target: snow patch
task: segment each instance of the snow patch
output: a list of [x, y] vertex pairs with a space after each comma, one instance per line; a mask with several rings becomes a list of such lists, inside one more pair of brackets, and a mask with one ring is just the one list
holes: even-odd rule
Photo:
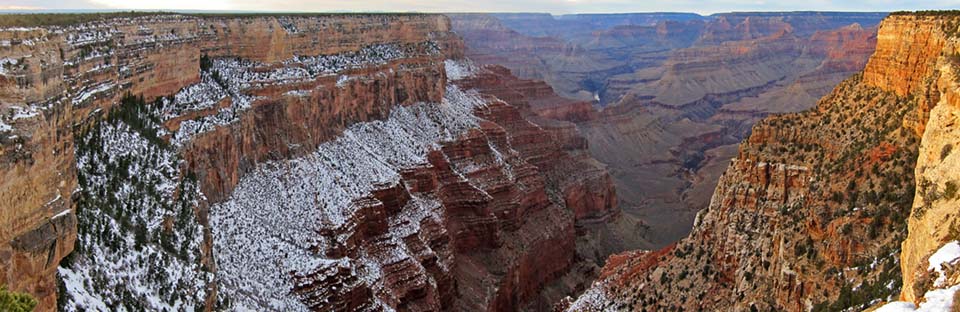
[[875, 311], [880, 312], [920, 312], [949, 311], [954, 304], [953, 299], [954, 294], [960, 289], [960, 285], [954, 285], [947, 288], [945, 284], [946, 280], [945, 272], [943, 270], [943, 265], [947, 264], [951, 265], [957, 263], [960, 258], [960, 244], [957, 240], [945, 244], [929, 257], [927, 270], [937, 272], [938, 276], [934, 284], [935, 289], [930, 290], [925, 293], [923, 302], [918, 306], [911, 302], [904, 302], [900, 301], [888, 303]]
[[587, 311], [617, 311], [611, 306], [607, 304], [611, 302], [608, 296], [606, 285], [602, 282], [595, 282], [593, 285], [577, 298], [566, 311], [572, 312]]
[[5, 123], [4, 123], [2, 119], [0, 119], [0, 132], [8, 132], [13, 130], [14, 128], [11, 126]]
[[72, 102], [75, 106], [86, 104], [89, 99], [95, 95], [99, 93], [104, 92], [113, 88], [117, 85], [113, 83], [109, 81], [84, 89], [79, 95], [75, 96]]
[[924, 296], [924, 302], [917, 306], [910, 302], [905, 302], [899, 301], [886, 304], [875, 311], [878, 312], [934, 312], [949, 311], [954, 304], [953, 299], [954, 294], [960, 289], [960, 285], [956, 285], [945, 289], [936, 289], [926, 292]]
[[4, 57], [5, 58], [0, 58], [0, 75], [6, 75], [8, 71], [9, 70], [14, 68], [19, 64], [19, 60], [14, 58]]
[[942, 287], [946, 280], [945, 272], [943, 270], [943, 264], [955, 264], [960, 257], [960, 243], [953, 241], [944, 245], [929, 257], [927, 271], [933, 270], [939, 274], [934, 284], [935, 287]]
[[444, 62], [446, 74], [449, 81], [453, 81], [471, 77], [476, 75], [481, 69], [470, 60], [451, 60], [449, 59]]

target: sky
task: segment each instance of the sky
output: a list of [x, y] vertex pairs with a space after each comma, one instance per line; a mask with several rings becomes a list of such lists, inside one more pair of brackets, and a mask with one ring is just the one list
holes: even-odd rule
[[335, 12], [343, 11], [452, 12], [546, 12], [556, 14], [583, 13], [662, 12], [693, 12], [703, 14], [736, 11], [791, 11], [796, 10], [829, 11], [881, 11], [947, 9], [960, 9], [960, 0], [794, 0], [782, 1], [760, 0], [593, 0], [419, 0], [0, 0], [0, 10], [85, 9], [101, 10], [106, 9], [183, 10], [207, 10]]

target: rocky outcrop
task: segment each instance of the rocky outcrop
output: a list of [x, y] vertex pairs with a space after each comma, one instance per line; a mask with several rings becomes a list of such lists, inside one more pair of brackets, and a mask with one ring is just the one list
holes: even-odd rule
[[[611, 260], [610, 273], [570, 306], [592, 309], [613, 308], [638, 310], [697, 309], [823, 311], [870, 308], [878, 299], [887, 300], [900, 296], [917, 304], [931, 285], [943, 288], [951, 284], [932, 283], [926, 259], [950, 240], [951, 199], [945, 196], [950, 178], [950, 148], [944, 148], [949, 140], [950, 98], [955, 86], [950, 48], [921, 56], [923, 49], [899, 49], [904, 55], [892, 54], [898, 44], [929, 40], [951, 42], [939, 25], [950, 25], [951, 18], [908, 14], [889, 17], [882, 23], [877, 50], [864, 71], [840, 84], [811, 111], [766, 118], [756, 126], [721, 179], [708, 209], [698, 215], [691, 234], [659, 255], [629, 254]], [[935, 103], [929, 122], [917, 117], [925, 103]], [[917, 125], [926, 125], [923, 139], [916, 136]], [[900, 27], [900, 35], [891, 30], [894, 26]], [[947, 282], [956, 275], [948, 272]]]
[[[624, 247], [616, 240], [594, 247], [588, 239], [622, 238], [608, 232], [632, 229], [620, 223], [615, 190], [605, 167], [587, 154], [588, 145], [572, 122], [595, 118], [591, 103], [560, 98], [543, 82], [519, 79], [503, 68], [479, 68], [462, 59], [464, 47], [445, 16], [417, 14], [315, 15], [270, 16], [118, 14], [111, 19], [80, 24], [0, 31], [0, 108], [11, 113], [0, 118], [1, 174], [0, 202], [7, 222], [0, 233], [0, 282], [40, 298], [40, 310], [65, 309], [181, 309], [382, 310], [540, 310], [586, 287], [605, 255]], [[156, 274], [161, 262], [166, 274]]]
[[[78, 219], [71, 212], [76, 205], [77, 180], [74, 135], [77, 129], [96, 123], [101, 110], [111, 110], [125, 93], [141, 96], [148, 100], [170, 96], [209, 81], [210, 73], [201, 69], [201, 55], [239, 57], [259, 61], [264, 70], [296, 56], [344, 55], [373, 46], [392, 45], [407, 48], [404, 60], [381, 56], [390, 60], [375, 67], [352, 65], [346, 74], [359, 76], [390, 72], [395, 76], [372, 81], [350, 80], [346, 88], [336, 88], [337, 76], [320, 78], [305, 87], [323, 88], [312, 101], [305, 97], [281, 96], [295, 88], [260, 80], [260, 87], [244, 89], [258, 99], [252, 110], [261, 114], [244, 114], [248, 131], [237, 134], [249, 144], [244, 153], [204, 154], [211, 159], [233, 160], [218, 167], [202, 166], [188, 157], [188, 170], [203, 176], [203, 188], [213, 200], [223, 197], [231, 177], [237, 180], [239, 163], [248, 168], [256, 162], [304, 153], [292, 145], [307, 144], [312, 148], [352, 123], [370, 118], [382, 118], [392, 105], [434, 100], [443, 96], [443, 66], [439, 59], [462, 56], [462, 42], [451, 33], [446, 17], [435, 15], [352, 15], [277, 17], [208, 16], [200, 17], [174, 15], [118, 14], [122, 17], [84, 24], [0, 30], [0, 141], [0, 171], [4, 177], [0, 194], [5, 222], [0, 233], [0, 267], [3, 271], [1, 282], [13, 290], [29, 292], [40, 300], [39, 310], [51, 310], [56, 306], [56, 265], [73, 249]], [[344, 105], [369, 100], [371, 106], [337, 109], [305, 115], [306, 103], [335, 102]], [[184, 124], [219, 114], [217, 109], [200, 109], [190, 118], [171, 117], [171, 130], [177, 133]], [[311, 126], [305, 120], [321, 125], [339, 119], [337, 127], [283, 128], [296, 126], [290, 116], [300, 121], [300, 127]], [[221, 111], [248, 103], [226, 100], [215, 106]], [[200, 140], [184, 150], [184, 155], [199, 155]], [[283, 143], [271, 137], [286, 132]], [[230, 147], [229, 141], [215, 146]], [[265, 128], [271, 122], [279, 128]], [[80, 220], [81, 226], [91, 220]]]
[[234, 56], [269, 63], [281, 62], [297, 56], [326, 55], [358, 50], [369, 45], [388, 43], [412, 43], [421, 42], [426, 39], [435, 40], [445, 45], [443, 50], [453, 58], [462, 52], [462, 47], [458, 47], [457, 39], [451, 34], [449, 20], [439, 15], [403, 14], [331, 14], [329, 15], [303, 16], [257, 17], [252, 18], [212, 17], [204, 18], [198, 25], [202, 36], [213, 40], [204, 41], [202, 49], [212, 56]]
[[592, 119], [594, 111], [582, 108], [589, 103], [568, 100], [557, 96], [550, 87], [541, 82], [518, 79], [501, 67], [491, 66], [473, 77], [460, 81], [462, 85], [477, 89], [482, 93], [491, 95], [521, 109], [516, 111], [497, 109], [498, 105], [491, 105], [479, 113], [480, 117], [496, 121], [515, 136], [511, 143], [526, 159], [545, 173], [548, 183], [556, 187], [568, 208], [573, 211], [577, 222], [604, 220], [616, 216], [619, 212], [611, 179], [604, 166], [585, 153], [588, 145], [572, 123], [563, 120], [578, 121]]
[[934, 65], [938, 56], [943, 50], [948, 38], [943, 35], [942, 28], [947, 21], [935, 16], [908, 16], [896, 16], [885, 20], [882, 24], [878, 33], [878, 42], [875, 53], [868, 63], [864, 71], [864, 81], [870, 85], [892, 91], [902, 96], [908, 95], [920, 88], [924, 78], [929, 77], [935, 70]]
[[[113, 25], [92, 24], [86, 29], [70, 31], [37, 28], [1, 30], [4, 44], [0, 48], [4, 65], [0, 81], [0, 110], [5, 114], [0, 120], [0, 170], [5, 177], [0, 193], [0, 206], [4, 207], [4, 231], [0, 235], [0, 250], [7, 250], [0, 264], [6, 269], [0, 282], [38, 296], [40, 310], [52, 310], [56, 303], [55, 265], [72, 249], [76, 235], [75, 222], [67, 223], [55, 233], [47, 230], [51, 216], [68, 213], [73, 206], [72, 194], [77, 187], [74, 155], [73, 126], [84, 122], [91, 111], [109, 107], [119, 96], [122, 88], [152, 97], [169, 94], [198, 79], [198, 46], [196, 40], [186, 36], [167, 35], [158, 37], [143, 30], [154, 29], [169, 34], [191, 27], [166, 18], [145, 18], [118, 22]], [[9, 249], [16, 240], [56, 241], [57, 251], [43, 257], [22, 255], [23, 250]], [[39, 237], [31, 233], [47, 233], [49, 237]], [[25, 259], [36, 260], [29, 265]], [[36, 278], [21, 279], [22, 275]]]
[[[569, 130], [545, 130], [526, 119], [535, 116], [522, 106], [513, 106], [486, 92], [485, 86], [493, 90], [504, 86], [476, 83], [490, 80], [466, 78], [455, 83], [474, 86], [481, 94], [464, 93], [457, 87], [447, 85], [442, 104], [425, 102], [395, 107], [379, 121], [355, 123], [341, 134], [320, 143], [313, 151], [278, 167], [266, 163], [241, 176], [234, 192], [210, 210], [214, 232], [215, 248], [225, 280], [224, 292], [238, 308], [264, 307], [260, 298], [270, 298], [288, 309], [380, 310], [385, 308], [423, 310], [515, 310], [552, 303], [554, 298], [542, 294], [543, 289], [569, 274], [577, 259], [575, 224], [582, 218], [616, 215], [615, 196], [603, 167], [576, 151], [584, 146], [549, 141]], [[287, 262], [294, 280], [285, 280], [264, 272], [264, 263]], [[280, 284], [250, 294], [239, 286], [253, 283]], [[549, 286], [566, 294], [576, 291], [576, 286]], [[268, 240], [249, 244], [243, 242], [257, 239], [261, 232], [271, 233]], [[584, 282], [591, 272], [574, 274], [569, 280]], [[255, 217], [262, 213], [282, 216], [268, 220]], [[295, 295], [292, 299], [282, 286], [292, 284]], [[304, 213], [321, 222], [302, 222]], [[447, 61], [447, 75], [459, 64]], [[607, 184], [590, 185], [597, 180]], [[320, 239], [309, 233], [321, 233]]]
[[[440, 102], [443, 96], [445, 75], [439, 58], [424, 58], [399, 60], [374, 68], [342, 72], [348, 76], [378, 75], [377, 79], [366, 80], [354, 79], [338, 85], [338, 76], [319, 78], [315, 81], [294, 86], [269, 86], [248, 92], [264, 96], [266, 100], [254, 102], [248, 113], [241, 116], [238, 122], [197, 136], [182, 150], [189, 168], [199, 176], [204, 194], [213, 201], [219, 201], [229, 194], [241, 176], [255, 164], [269, 160], [286, 159], [314, 151], [319, 143], [331, 140], [353, 123], [382, 119], [387, 116], [394, 105], [408, 105], [420, 102]], [[308, 90], [298, 95], [283, 95], [292, 90]]]
[[[585, 102], [548, 107], [531, 102], [532, 109], [544, 117], [573, 121], [589, 143], [590, 155], [610, 167], [619, 200], [627, 219], [644, 224], [643, 238], [655, 244], [633, 248], [661, 248], [687, 235], [697, 211], [708, 205], [713, 188], [736, 151], [736, 144], [749, 135], [752, 125], [769, 114], [801, 111], [812, 106], [842, 80], [863, 68], [876, 43], [876, 25], [884, 14], [813, 13], [733, 13], [704, 18], [664, 15], [642, 20], [616, 15], [551, 20], [541, 15], [451, 15], [455, 31], [464, 35], [468, 55], [479, 63], [501, 64], [520, 77], [544, 80], [559, 94], [606, 107], [589, 111]], [[548, 31], [579, 23], [580, 29], [595, 29], [588, 34], [568, 30], [554, 36]], [[530, 88], [517, 81], [518, 88]]]
[[[635, 309], [696, 309], [709, 307], [737, 310], [836, 310], [848, 307], [867, 308], [873, 296], [887, 296], [897, 291], [885, 287], [897, 283], [896, 260], [891, 257], [906, 231], [903, 225], [909, 208], [912, 179], [898, 177], [910, 174], [917, 147], [911, 129], [900, 126], [910, 107], [906, 99], [865, 86], [855, 77], [840, 86], [819, 104], [817, 111], [769, 118], [757, 126], [719, 182], [708, 209], [698, 215], [692, 232], [653, 265], [635, 269], [635, 279], [613, 278], [597, 287], [605, 287], [606, 306], [626, 306]], [[837, 144], [823, 142], [820, 137], [832, 137]], [[848, 132], [851, 124], [861, 127], [860, 131]], [[857, 116], [838, 120], [833, 116]], [[817, 131], [800, 131], [814, 126]], [[868, 125], [889, 125], [873, 129]]]

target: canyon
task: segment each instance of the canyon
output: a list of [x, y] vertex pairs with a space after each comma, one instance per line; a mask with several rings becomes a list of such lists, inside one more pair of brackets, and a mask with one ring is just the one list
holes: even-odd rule
[[948, 306], [960, 285], [956, 157], [960, 53], [960, 18], [951, 12], [845, 13], [810, 12], [693, 14], [675, 13], [553, 15], [543, 14], [192, 14], [122, 12], [1, 18], [0, 43], [0, 286], [36, 299], [36, 311], [135, 310], [402, 311], [663, 311], [667, 310], [834, 311]]
[[502, 65], [521, 78], [545, 81], [561, 95], [574, 101], [548, 101], [533, 107], [540, 115], [574, 122], [589, 143], [590, 154], [610, 168], [624, 217], [643, 224], [643, 244], [630, 246], [634, 249], [658, 249], [673, 243], [688, 235], [697, 212], [709, 205], [710, 197], [730, 159], [737, 156], [737, 145], [750, 134], [751, 126], [767, 115], [807, 110], [843, 79], [863, 69], [876, 43], [876, 26], [886, 14], [860, 13], [785, 12], [781, 13], [726, 13], [707, 16], [680, 14], [567, 15], [554, 17], [541, 14], [452, 14], [453, 29], [465, 38], [465, 56], [478, 63]]
[[957, 75], [957, 16], [951, 12], [902, 12], [887, 17], [879, 27], [876, 50], [862, 71], [842, 82], [810, 111], [768, 117], [757, 124], [720, 180], [709, 207], [698, 215], [691, 234], [677, 243], [655, 251], [633, 251], [611, 257], [594, 286], [568, 305], [570, 310], [694, 310], [708, 307], [731, 310], [837, 311], [842, 310], [909, 311], [944, 311], [952, 308], [957, 281], [957, 264], [955, 220], [956, 181], [949, 171], [953, 143], [952, 124]]
[[587, 143], [573, 123], [541, 117], [532, 112], [533, 102], [563, 100], [542, 82], [523, 82], [537, 88], [511, 89], [511, 84], [520, 80], [502, 69], [478, 66], [463, 57], [463, 44], [445, 16], [427, 14], [197, 15], [119, 13], [104, 19], [56, 26], [24, 26], [0, 30], [0, 120], [3, 223], [0, 250], [0, 283], [38, 299], [37, 310], [189, 310], [237, 309], [268, 310], [546, 310], [562, 298], [588, 286], [607, 254], [623, 249], [635, 225], [621, 219], [614, 186], [605, 166], [586, 153]]

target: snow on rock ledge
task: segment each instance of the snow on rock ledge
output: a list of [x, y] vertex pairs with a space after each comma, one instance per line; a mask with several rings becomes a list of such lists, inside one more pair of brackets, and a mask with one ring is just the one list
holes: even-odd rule
[[[334, 242], [318, 241], [318, 232], [343, 226], [356, 212], [355, 200], [371, 195], [377, 186], [394, 185], [399, 181], [401, 170], [426, 163], [428, 151], [439, 148], [439, 142], [455, 139], [469, 129], [477, 127], [477, 118], [472, 115], [473, 108], [484, 104], [476, 93], [462, 91], [454, 86], [447, 86], [443, 104], [423, 103], [394, 109], [387, 120], [362, 123], [351, 126], [338, 139], [322, 144], [315, 153], [289, 161], [267, 163], [243, 177], [228, 200], [211, 208], [211, 225], [214, 236], [214, 246], [223, 292], [238, 309], [263, 309], [301, 311], [309, 309], [302, 302], [311, 298], [298, 298], [291, 294], [295, 287], [291, 274], [329, 270], [346, 270], [368, 285], [376, 285], [381, 274], [377, 261], [364, 253], [357, 259], [345, 257], [335, 258], [317, 254], [311, 250], [325, 250]], [[410, 202], [422, 216], [408, 216], [407, 227], [428, 218], [438, 218], [429, 214], [438, 203], [433, 198], [413, 198]], [[388, 309], [389, 305], [378, 301], [379, 309]], [[392, 233], [395, 240], [403, 237], [403, 233]], [[394, 252], [408, 252], [402, 248]]]
[[953, 241], [945, 244], [929, 257], [927, 271], [934, 271], [937, 277], [933, 284], [934, 289], [928, 290], [925, 294], [922, 303], [918, 306], [911, 302], [898, 301], [889, 303], [876, 310], [878, 312], [892, 312], [927, 311], [931, 312], [936, 311], [950, 311], [954, 304], [953, 299], [955, 294], [960, 288], [960, 284], [951, 286], [944, 285], [947, 281], [947, 274], [944, 269], [944, 266], [951, 266], [956, 264], [960, 259], [960, 243]]

